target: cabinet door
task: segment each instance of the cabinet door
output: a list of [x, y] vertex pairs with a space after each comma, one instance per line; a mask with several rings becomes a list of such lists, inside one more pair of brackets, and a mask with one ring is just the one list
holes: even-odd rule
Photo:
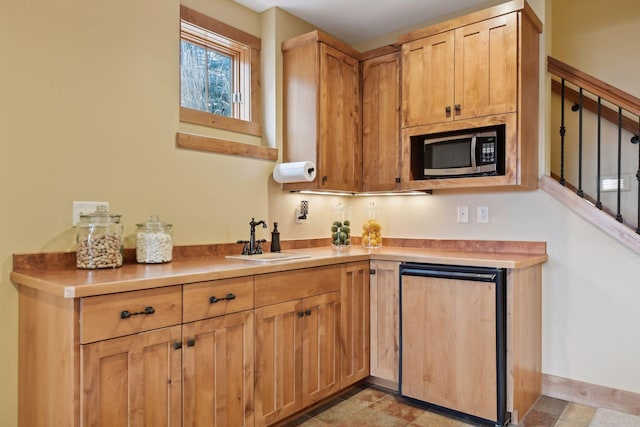
[[407, 276], [403, 276], [401, 293], [402, 305], [402, 376], [401, 380], [402, 394], [414, 398], [490, 420], [497, 420], [496, 316], [496, 284], [462, 280]]
[[253, 311], [247, 311], [185, 324], [183, 326], [183, 388], [184, 426], [220, 427], [231, 426], [245, 427], [254, 425], [253, 417], [254, 393], [253, 375], [254, 370], [253, 331]]
[[380, 384], [392, 389], [398, 390], [399, 345], [399, 262], [372, 260], [371, 265], [372, 272], [370, 277], [371, 299], [370, 305], [371, 331], [371, 376], [383, 381]]
[[181, 426], [181, 351], [174, 348], [174, 344], [181, 342], [181, 326], [172, 327], [103, 341], [81, 346], [81, 369], [82, 373], [81, 416], [83, 426]]
[[340, 51], [320, 42], [320, 105], [318, 125], [318, 172], [317, 177], [319, 189], [354, 191], [360, 191], [362, 184], [362, 163], [360, 103], [360, 88], [359, 65], [358, 60]]
[[345, 387], [369, 376], [370, 358], [369, 311], [370, 307], [369, 292], [369, 262], [348, 263], [343, 268], [341, 294], [343, 308], [342, 313], [342, 386]]
[[302, 330], [304, 314], [301, 299], [267, 306], [255, 310], [255, 391], [256, 407], [255, 426], [262, 426], [271, 424], [302, 409], [301, 379], [302, 363]]
[[304, 323], [302, 341], [303, 364], [302, 369], [302, 384], [303, 406], [308, 406], [340, 390], [340, 342], [339, 338], [340, 330], [340, 292], [333, 292], [303, 299]]
[[444, 33], [428, 37], [402, 45], [402, 127], [408, 127], [454, 120], [454, 31], [449, 31]]
[[460, 112], [456, 115], [455, 119], [465, 119], [517, 111], [517, 25], [516, 13], [512, 13], [459, 28], [455, 30], [455, 103], [460, 106]]
[[385, 191], [399, 189], [400, 183], [396, 182], [400, 175], [400, 52], [396, 52], [365, 61], [362, 66], [363, 116], [362, 130], [363, 146], [363, 191]]

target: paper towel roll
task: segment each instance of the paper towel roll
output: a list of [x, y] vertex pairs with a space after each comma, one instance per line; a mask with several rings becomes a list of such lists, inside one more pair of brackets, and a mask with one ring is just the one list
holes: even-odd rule
[[277, 164], [273, 172], [274, 180], [279, 183], [308, 182], [313, 181], [316, 175], [315, 163], [309, 161], [302, 161], [300, 162], [293, 162]]

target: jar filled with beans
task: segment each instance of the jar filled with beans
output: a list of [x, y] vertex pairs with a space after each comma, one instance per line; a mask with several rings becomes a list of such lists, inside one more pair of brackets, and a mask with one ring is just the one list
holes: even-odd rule
[[87, 214], [80, 214], [80, 220], [76, 226], [77, 236], [76, 264], [78, 269], [91, 269], [114, 268], [121, 267], [123, 260], [123, 229], [120, 221], [121, 215], [112, 214], [108, 212], [106, 206], [98, 206], [95, 212]]
[[172, 252], [173, 248], [172, 239], [172, 225], [162, 222], [157, 215], [151, 215], [147, 221], [143, 223], [137, 224], [136, 243], [136, 259], [138, 263], [165, 263], [172, 261]]

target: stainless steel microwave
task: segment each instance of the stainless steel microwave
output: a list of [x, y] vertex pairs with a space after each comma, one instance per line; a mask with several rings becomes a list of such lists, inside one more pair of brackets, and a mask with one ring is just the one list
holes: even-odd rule
[[444, 178], [483, 175], [498, 175], [504, 173], [504, 130], [499, 128], [469, 130], [462, 132], [454, 132], [446, 134], [428, 135], [420, 137], [423, 143], [423, 157], [424, 179]]

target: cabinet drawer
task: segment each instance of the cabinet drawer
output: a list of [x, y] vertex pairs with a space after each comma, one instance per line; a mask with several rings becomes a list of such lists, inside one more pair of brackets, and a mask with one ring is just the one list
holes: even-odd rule
[[182, 286], [172, 286], [168, 287], [81, 298], [80, 305], [81, 339], [82, 344], [164, 327], [180, 324], [182, 320]]
[[341, 278], [341, 265], [335, 265], [333, 266], [318, 267], [274, 273], [263, 274], [255, 276], [255, 306], [258, 307], [307, 297], [340, 290]]
[[254, 309], [254, 281], [253, 276], [219, 280], [185, 285], [183, 289], [184, 306], [183, 321], [188, 322], [246, 310]]

